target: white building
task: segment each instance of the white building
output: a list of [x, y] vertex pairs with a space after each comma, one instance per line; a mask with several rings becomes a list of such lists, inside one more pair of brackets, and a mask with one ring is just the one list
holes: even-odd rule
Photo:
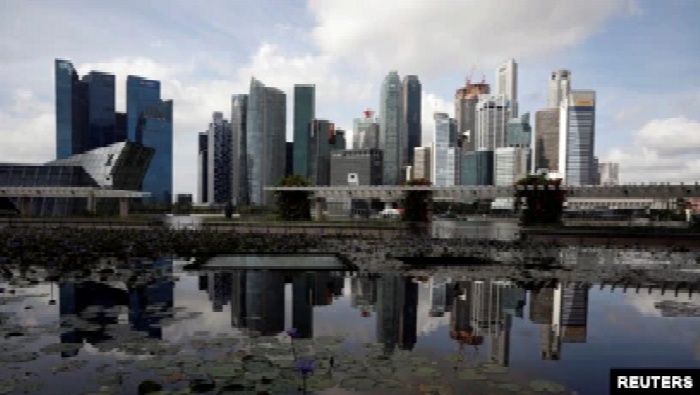
[[619, 185], [619, 163], [609, 162], [602, 162], [598, 164], [598, 170], [600, 185]]
[[430, 181], [432, 176], [431, 171], [432, 156], [431, 153], [432, 147], [428, 146], [429, 147], [416, 147], [414, 151], [414, 165], [412, 169], [413, 174], [412, 175], [412, 179], [424, 179]]
[[353, 140], [352, 149], [379, 149], [379, 124], [377, 119], [373, 117], [373, 112], [369, 110], [366, 110], [364, 118], [356, 118], [354, 121]]
[[432, 150], [431, 179], [434, 186], [443, 186], [447, 187], [456, 185], [457, 181], [457, 160], [458, 148], [452, 146], [450, 136], [452, 121], [446, 113], [434, 113], [435, 125], [435, 134], [432, 145]]
[[552, 71], [549, 82], [548, 93], [548, 108], [558, 108], [563, 100], [571, 93], [571, 71], [569, 70], [561, 69], [559, 70]]
[[495, 164], [494, 184], [498, 186], [505, 186], [512, 185], [517, 181], [527, 176], [528, 172], [528, 162], [530, 153], [530, 149], [525, 147], [503, 147], [495, 149], [494, 160]]
[[497, 68], [496, 75], [496, 94], [504, 96], [511, 102], [511, 117], [518, 117], [518, 112], [517, 99], [518, 67], [514, 59], [509, 59]]
[[595, 136], [595, 107], [596, 93], [592, 90], [573, 90], [562, 102], [560, 106], [559, 133], [559, 171], [566, 185], [592, 185], [596, 182], [597, 169], [594, 158]]
[[492, 151], [497, 148], [506, 146], [506, 135], [508, 122], [512, 118], [511, 113], [510, 103], [506, 95], [479, 95], [479, 100], [476, 111], [476, 128], [475, 151]]

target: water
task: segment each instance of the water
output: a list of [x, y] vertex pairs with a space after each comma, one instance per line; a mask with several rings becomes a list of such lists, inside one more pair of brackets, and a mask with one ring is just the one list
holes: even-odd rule
[[[303, 381], [291, 369], [293, 357], [314, 359], [318, 366], [307, 384], [318, 387], [315, 393], [338, 393], [331, 389], [321, 390], [337, 384], [342, 387], [365, 386], [358, 392], [403, 394], [434, 391], [459, 394], [540, 393], [531, 389], [530, 384], [560, 385], [581, 395], [607, 394], [610, 367], [700, 367], [700, 297], [683, 290], [639, 289], [627, 289], [556, 280], [524, 288], [494, 272], [479, 281], [458, 280], [460, 269], [431, 277], [408, 277], [397, 274], [367, 275], [335, 271], [295, 272], [268, 270], [184, 272], [182, 261], [159, 260], [154, 263], [117, 263], [104, 261], [94, 270], [65, 274], [38, 267], [8, 267], [0, 284], [0, 336], [0, 393], [73, 394], [92, 392], [133, 394], [141, 381], [151, 379], [173, 390], [189, 387], [195, 377], [203, 384], [214, 375], [219, 384], [236, 382], [235, 374], [275, 393], [295, 393]], [[244, 349], [251, 355], [274, 355], [279, 367], [241, 356]], [[298, 331], [294, 351], [285, 330], [292, 327]], [[255, 371], [272, 374], [278, 386], [255, 375]], [[395, 389], [379, 388], [398, 384], [408, 386]], [[327, 365], [334, 354], [334, 370]], [[473, 380], [483, 374], [486, 380]]]

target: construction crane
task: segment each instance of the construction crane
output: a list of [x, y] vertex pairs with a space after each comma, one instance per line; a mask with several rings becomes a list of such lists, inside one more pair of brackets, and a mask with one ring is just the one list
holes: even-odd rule
[[468, 75], [467, 74], [466, 81], [467, 85], [470, 85], [471, 83], [472, 76], [475, 70], [476, 66], [476, 64], [473, 64]]

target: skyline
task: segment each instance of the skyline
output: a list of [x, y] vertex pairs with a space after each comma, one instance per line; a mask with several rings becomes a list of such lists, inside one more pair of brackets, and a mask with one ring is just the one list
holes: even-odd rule
[[[202, 7], [193, 3], [153, 1], [95, 5], [80, 1], [46, 3], [35, 1], [0, 5], [0, 37], [21, 37], [0, 42], [5, 72], [0, 77], [0, 130], [11, 142], [0, 147], [1, 162], [41, 162], [53, 159], [55, 148], [55, 122], [53, 58], [71, 59], [81, 75], [96, 70], [116, 75], [116, 111], [125, 111], [126, 76], [131, 74], [162, 81], [162, 96], [175, 101], [174, 193], [196, 193], [197, 137], [206, 128], [215, 110], [230, 118], [231, 95], [246, 93], [251, 76], [287, 94], [287, 139], [291, 140], [293, 84], [315, 84], [317, 88], [317, 118], [329, 119], [344, 130], [353, 130], [352, 120], [369, 107], [378, 112], [381, 80], [390, 70], [418, 75], [423, 87], [422, 117], [424, 146], [432, 142], [433, 112], [445, 112], [454, 117], [453, 96], [473, 67], [476, 81], [484, 74], [488, 83], [495, 87], [496, 66], [513, 57], [518, 63], [519, 113], [531, 112], [546, 107], [549, 74], [555, 69], [571, 69], [574, 88], [596, 90], [598, 98], [596, 153], [602, 161], [620, 161], [620, 181], [700, 181], [700, 77], [692, 69], [694, 48], [700, 48], [700, 35], [692, 24], [700, 14], [700, 6], [690, 1], [632, 1], [585, 4], [574, 2], [537, 1], [525, 6], [507, 0], [480, 5], [476, 2], [431, 2], [427, 13], [425, 1], [366, 3], [313, 0], [306, 4], [262, 0], [257, 7], [215, 0]], [[37, 25], [58, 27], [49, 39], [30, 28]], [[462, 15], [475, 15], [471, 24], [457, 23]], [[116, 33], [102, 28], [111, 22], [123, 28]], [[533, 18], [538, 18], [538, 29], [526, 29]], [[389, 15], [395, 23], [378, 23]], [[350, 24], [340, 18], [346, 14], [352, 16]], [[413, 23], [422, 29], [405, 29]], [[70, 12], [80, 7], [80, 15]]]

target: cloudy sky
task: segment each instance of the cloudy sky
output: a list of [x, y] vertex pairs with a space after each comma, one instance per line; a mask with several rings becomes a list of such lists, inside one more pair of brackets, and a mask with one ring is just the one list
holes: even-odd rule
[[393, 0], [371, 1], [347, 0], [215, 0], [199, 1], [177, 0], [99, 1], [59, 0], [0, 1], [0, 134], [0, 161], [43, 161], [52, 159], [55, 151], [55, 108], [53, 58], [71, 59], [82, 74], [94, 69], [118, 75], [117, 110], [125, 110], [125, 76], [134, 74], [163, 81], [163, 98], [175, 100], [175, 193], [196, 191], [196, 135], [205, 129], [214, 110], [230, 114], [230, 94], [247, 92], [251, 76], [288, 92], [289, 126], [291, 122], [291, 90], [294, 83], [317, 84], [317, 116], [335, 121], [341, 128], [352, 129], [352, 120], [367, 108], [378, 109], [379, 83], [389, 70], [419, 75], [424, 87], [424, 140], [430, 139], [432, 113], [437, 110], [453, 113], [452, 96], [474, 66], [474, 78], [493, 83], [495, 65], [512, 56], [520, 65], [520, 112], [537, 110], [545, 105], [548, 72], [559, 67], [573, 70], [573, 88], [598, 90], [596, 153], [604, 160], [621, 161], [622, 181], [700, 181], [700, 75], [697, 71], [700, 51], [700, 3], [696, 0], [525, 0]]

